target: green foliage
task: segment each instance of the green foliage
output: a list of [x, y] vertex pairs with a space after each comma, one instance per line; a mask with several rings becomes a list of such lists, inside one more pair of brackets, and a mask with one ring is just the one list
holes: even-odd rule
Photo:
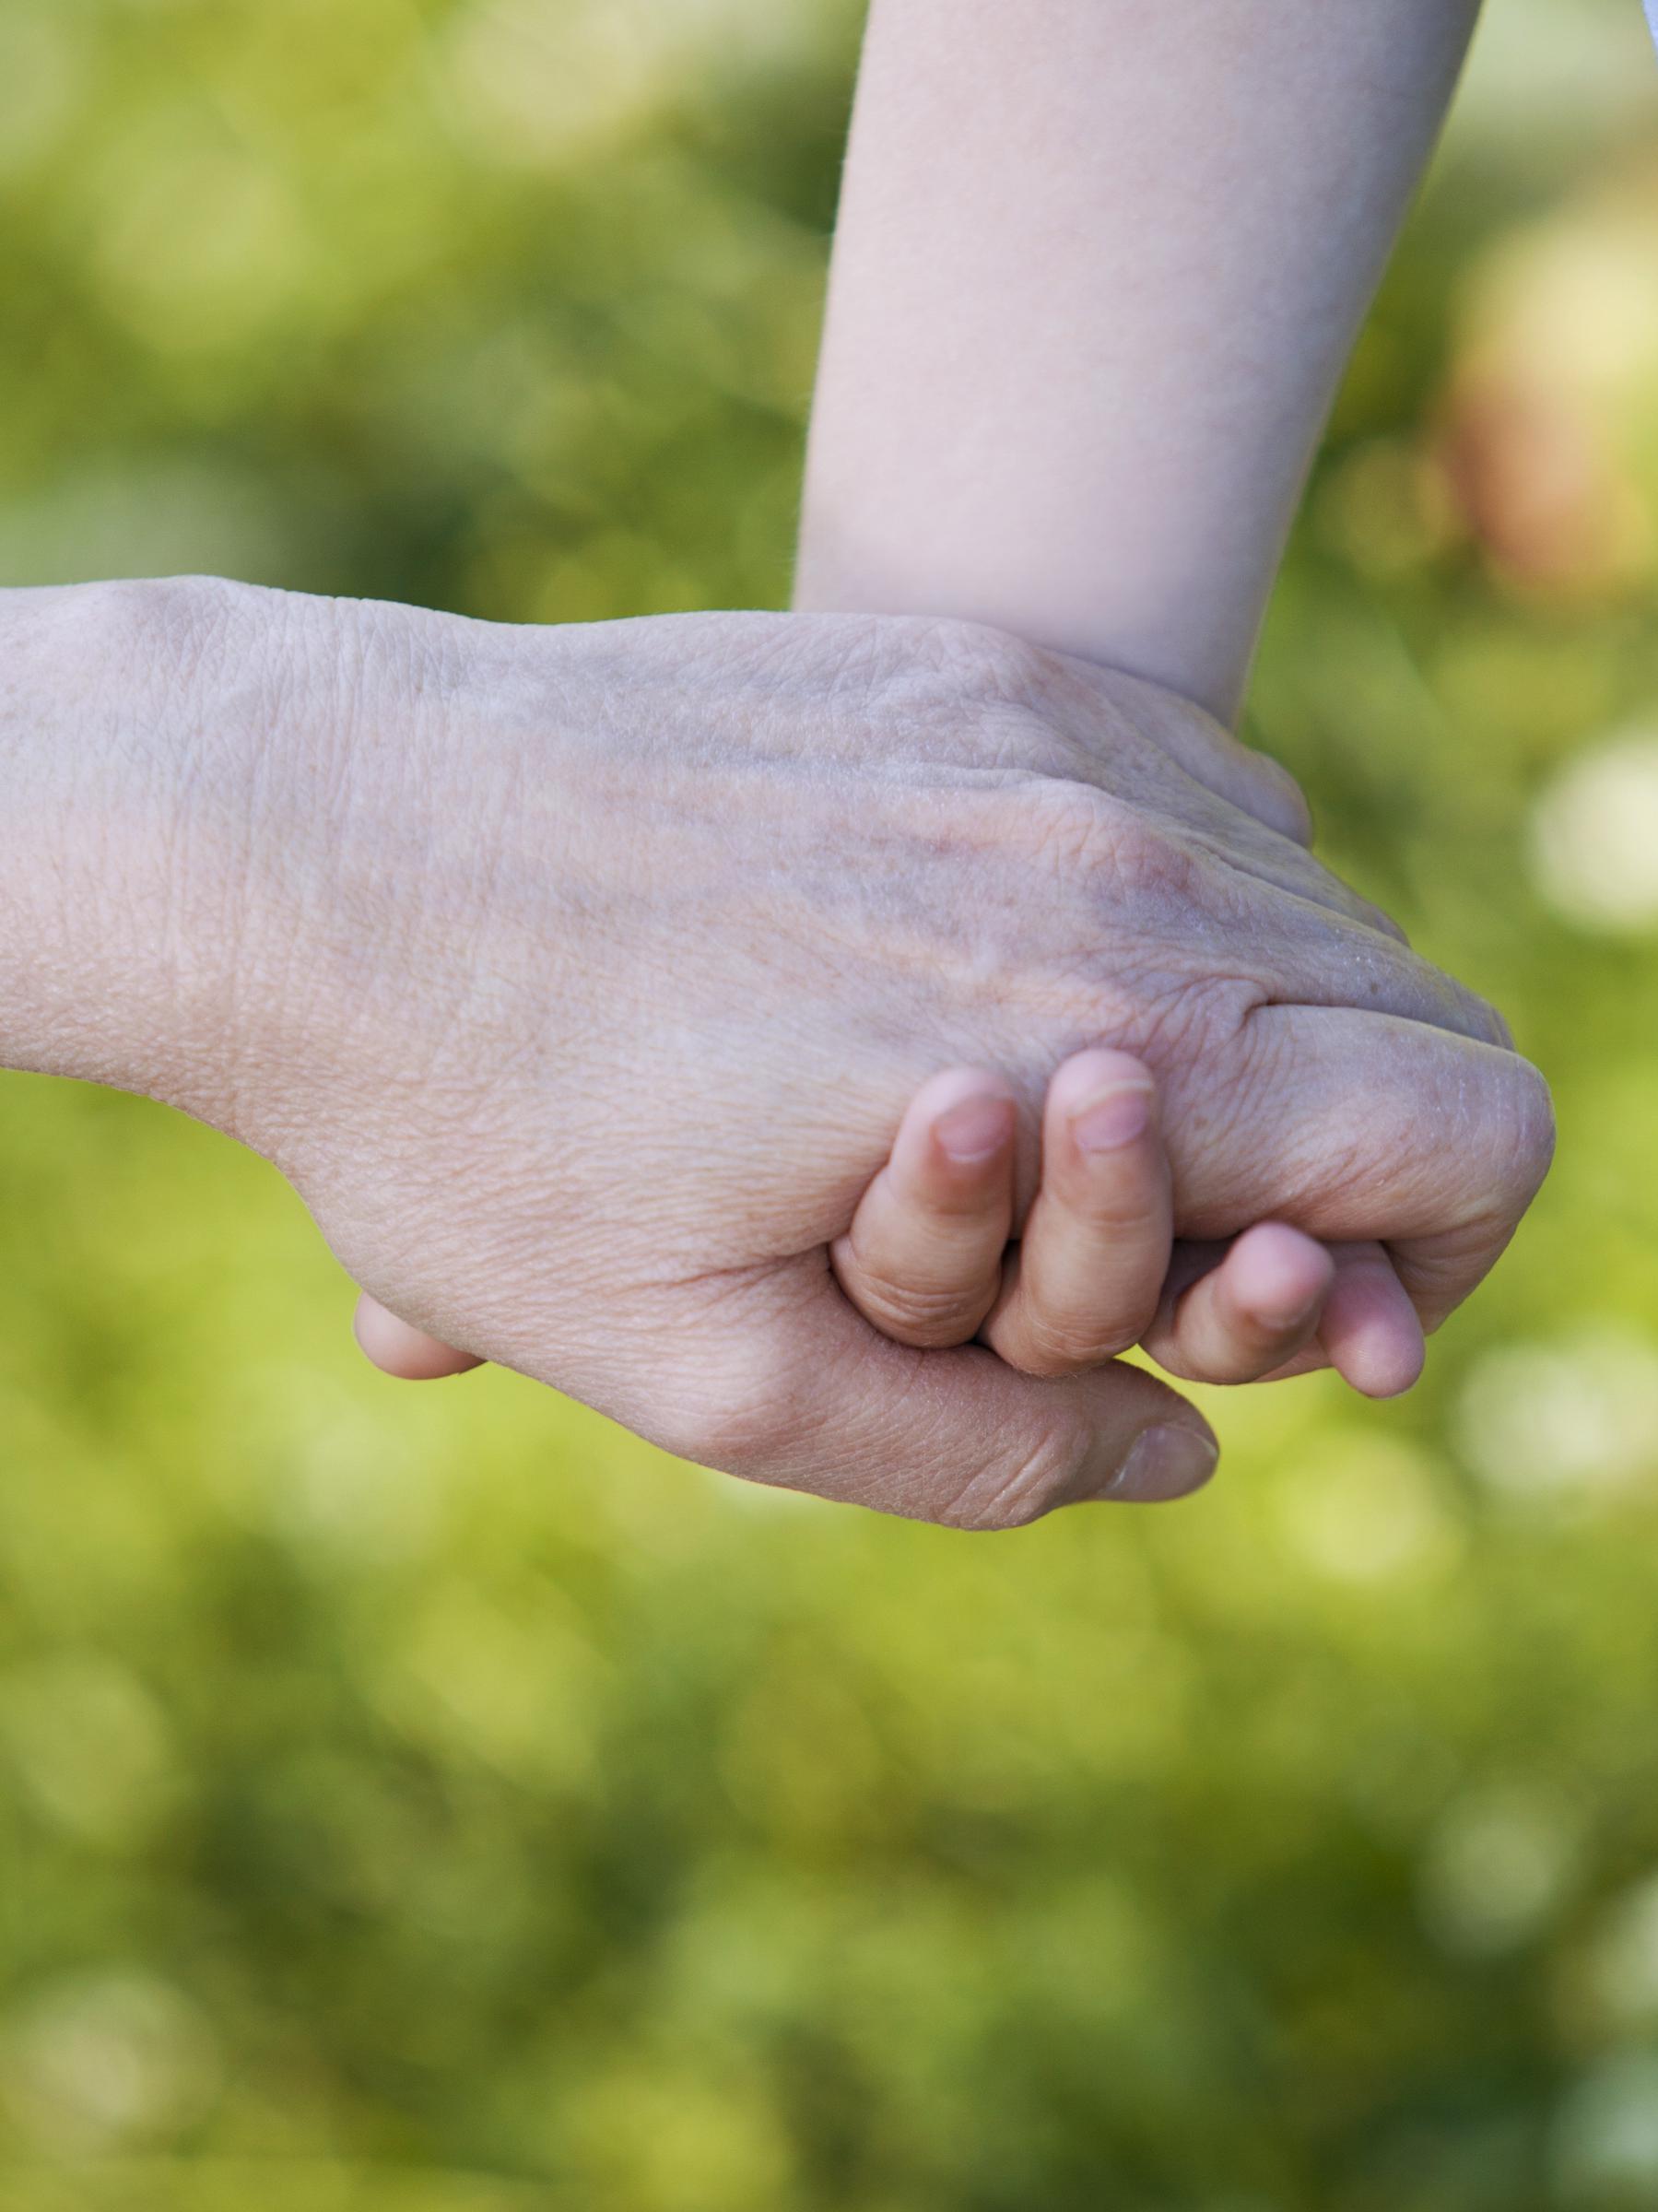
[[[1324, 1381], [1216, 1401], [1228, 1466], [1205, 1499], [1156, 1515], [1083, 1510], [1009, 1539], [967, 1538], [752, 1492], [676, 1465], [509, 1376], [405, 1391], [369, 1373], [348, 1343], [349, 1294], [277, 1179], [219, 1140], [144, 1103], [19, 1077], [1, 1085], [0, 1207], [10, 1229], [0, 1335], [0, 2212], [1620, 2212], [1658, 2203], [1658, 1203], [1653, 740], [1658, 723], [1658, 368], [1617, 271], [1653, 265], [1658, 194], [1634, 142], [1652, 96], [1630, 6], [1512, 0], [1350, 380], [1279, 597], [1255, 700], [1256, 733], [1305, 777], [1333, 858], [1403, 916], [1425, 949], [1499, 999], [1559, 1088], [1563, 1157], [1534, 1222], [1404, 1405], [1367, 1409]], [[538, 620], [782, 599], [855, 22], [839, 0], [0, 0], [1, 579], [204, 569]]]

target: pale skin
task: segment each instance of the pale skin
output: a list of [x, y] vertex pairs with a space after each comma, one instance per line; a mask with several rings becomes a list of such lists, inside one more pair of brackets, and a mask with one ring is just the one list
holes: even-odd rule
[[[1441, 118], [1477, 11], [1474, 1], [1208, 0], [1201, 12], [1148, 0], [876, 0], [869, 23], [837, 236], [829, 314], [813, 423], [796, 604], [974, 616], [1100, 664], [1139, 672], [1233, 723], [1274, 572], [1335, 384]], [[1322, 1246], [1288, 1221], [1262, 1223], [1225, 1247], [1174, 1243], [1177, 1207], [1152, 1072], [1129, 1053], [1099, 1046], [1056, 1070], [1044, 1111], [1042, 1187], [1021, 1222], [1015, 1203], [1016, 1128], [1006, 1080], [985, 1067], [945, 1070], [912, 1100], [888, 1161], [832, 1253], [841, 1288], [884, 1334], [922, 1347], [981, 1341], [1031, 1375], [1085, 1371], [1138, 1341], [1180, 1376], [1239, 1383], [1329, 1363], [1369, 1394], [1392, 1395], [1419, 1373], [1429, 1301], [1409, 1297], [1380, 1241]], [[476, 1362], [363, 1301], [358, 1331], [369, 1355], [394, 1373], [439, 1376]], [[1114, 1114], [1140, 1124], [1111, 1144], [1081, 1141]]]
[[[1042, 1179], [1012, 1258], [1007, 1254], [1015, 1207], [1017, 1098], [1004, 1077], [973, 1068], [949, 1070], [924, 1085], [907, 1111], [888, 1164], [871, 1184], [830, 1256], [838, 1284], [866, 1320], [896, 1342], [929, 1350], [980, 1339], [1013, 1367], [1038, 1378], [1088, 1371], [1142, 1341], [1170, 1371], [1214, 1383], [1244, 1383], [1275, 1375], [1323, 1333], [1324, 1351], [1357, 1388], [1385, 1396], [1408, 1387], [1421, 1369], [1421, 1327], [1390, 1267], [1377, 1266], [1373, 1288], [1349, 1269], [1345, 1305], [1328, 1307], [1337, 1265], [1324, 1246], [1285, 1223], [1263, 1223], [1241, 1236], [1187, 1288], [1172, 1275], [1172, 1182], [1150, 1069], [1128, 1053], [1094, 1050], [1064, 1062], [1050, 1086], [1042, 1117]], [[365, 1294], [359, 1299], [356, 1332], [368, 1358], [399, 1380], [435, 1380], [472, 1371], [483, 1361], [399, 1320]]]
[[[864, 43], [814, 420], [796, 598], [801, 606], [971, 615], [1096, 661], [1155, 677], [1232, 725], [1310, 455], [1474, 31], [1476, 0], [1388, 0], [1388, 7], [1311, 0], [1209, 0], [1201, 10], [1157, 0], [875, 0]], [[1322, 1254], [1288, 1225], [1258, 1227], [1185, 1291], [1170, 1277], [1167, 1168], [1151, 1132], [1128, 1149], [1080, 1156], [1064, 1112], [1050, 1096], [1047, 1183], [1006, 1269], [986, 1257], [1005, 1213], [1005, 1159], [946, 1175], [919, 1099], [890, 1165], [838, 1251], [839, 1279], [860, 1310], [910, 1343], [958, 1343], [976, 1333], [1028, 1372], [1090, 1366], [1141, 1338], [1169, 1370], [1204, 1382], [1247, 1382], [1330, 1360], [1361, 1392], [1388, 1396], [1414, 1382], [1425, 1356], [1418, 1315], [1375, 1242]], [[1059, 1070], [1056, 1095], [1076, 1096], [1091, 1077]], [[955, 1070], [946, 1093], [994, 1077]], [[1123, 1065], [1127, 1098], [1146, 1076]]]
[[559, 1388], [675, 1453], [750, 1478], [970, 1528], [1006, 1527], [1079, 1500], [1173, 1498], [1207, 1478], [1217, 1448], [1199, 1413], [1153, 1375], [1123, 1364], [1036, 1378], [979, 1344], [916, 1350], [874, 1328], [836, 1283], [832, 1261], [912, 1101], [940, 1068], [1002, 1069], [1018, 1103], [1015, 1217], [1036, 1196], [1039, 1113], [1055, 1070], [1111, 1041], [1156, 1078], [1179, 1228], [1222, 1241], [1269, 1217], [1336, 1243], [1385, 1231], [1415, 1292], [1436, 1319], [1471, 1290], [1502, 1250], [1546, 1170], [1553, 1129], [1546, 1093], [1486, 1006], [1409, 952], [1286, 830], [1284, 780], [1173, 693], [970, 624], [882, 615], [704, 615], [546, 629], [192, 580], [0, 594], [0, 1039], [7, 1065], [113, 1084], [166, 1100], [257, 1148], [292, 1181], [347, 1272], [401, 1322]]

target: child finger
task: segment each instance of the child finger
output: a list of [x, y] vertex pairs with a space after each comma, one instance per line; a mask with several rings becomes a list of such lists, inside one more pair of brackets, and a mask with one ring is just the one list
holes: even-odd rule
[[1312, 1342], [1337, 1272], [1334, 1257], [1319, 1242], [1284, 1223], [1259, 1223], [1236, 1240], [1215, 1266], [1178, 1297], [1160, 1329], [1154, 1331], [1147, 1347], [1162, 1364], [1187, 1379], [1217, 1384], [1241, 1384], [1263, 1380], [1276, 1373]]
[[1419, 1379], [1427, 1356], [1422, 1323], [1384, 1245], [1368, 1242], [1335, 1246], [1335, 1276], [1318, 1329], [1319, 1339], [1331, 1363], [1354, 1389], [1370, 1397], [1385, 1398], [1404, 1394]]
[[1171, 1237], [1171, 1182], [1158, 1116], [1155, 1080], [1143, 1063], [1122, 1052], [1096, 1049], [1078, 1053], [1058, 1069], [1051, 1084], [1044, 1113], [1042, 1179], [1003, 1293], [983, 1338], [1011, 1365], [1033, 1375], [1056, 1376], [1086, 1371], [1135, 1343], [1156, 1312], [1170, 1258]]
[[407, 1324], [364, 1292], [359, 1297], [353, 1324], [359, 1346], [370, 1362], [394, 1378], [414, 1381], [434, 1380], [466, 1372], [486, 1363], [479, 1358], [445, 1343]]
[[888, 1164], [864, 1193], [848, 1232], [830, 1248], [833, 1270], [849, 1300], [882, 1333], [900, 1343], [929, 1348], [970, 1341], [998, 1296], [1012, 1214], [1017, 1101], [1003, 1077], [982, 1071], [956, 1068], [923, 1084], [906, 1114]]

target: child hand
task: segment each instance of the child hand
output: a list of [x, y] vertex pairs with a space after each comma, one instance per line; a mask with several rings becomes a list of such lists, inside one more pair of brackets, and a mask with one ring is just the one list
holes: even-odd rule
[[[1170, 1179], [1153, 1077], [1142, 1063], [1119, 1051], [1091, 1050], [1074, 1056], [1054, 1074], [1044, 1103], [1041, 1183], [1018, 1241], [1011, 1246], [1017, 1109], [1012, 1089], [994, 1073], [949, 1070], [924, 1083], [905, 1115], [887, 1167], [874, 1179], [830, 1257], [842, 1290], [870, 1323], [894, 1340], [921, 1347], [949, 1347], [978, 1337], [1016, 1368], [1045, 1377], [1083, 1371], [1139, 1343], [1169, 1373], [1194, 1382], [1238, 1383], [1285, 1377], [1331, 1364], [1360, 1393], [1383, 1398], [1411, 1387], [1425, 1357], [1420, 1322], [1380, 1244], [1324, 1246], [1286, 1223], [1260, 1223], [1228, 1244], [1177, 1243], [1172, 1238]], [[363, 1351], [386, 1372], [416, 1381], [462, 1372], [480, 1362], [406, 1324], [365, 1296], [356, 1324]]]
[[832, 1247], [832, 1265], [847, 1298], [885, 1335], [907, 1345], [938, 1348], [979, 1338], [1018, 1370], [1047, 1377], [1083, 1371], [1139, 1343], [1169, 1371], [1191, 1382], [1237, 1383], [1281, 1377], [1331, 1363], [1362, 1394], [1391, 1396], [1415, 1382], [1425, 1357], [1421, 1324], [1382, 1246], [1370, 1243], [1325, 1247], [1287, 1223], [1260, 1223], [1224, 1246], [1173, 1241], [1170, 1178], [1152, 1074], [1130, 1054], [1101, 1049], [1077, 1053], [1053, 1075], [1043, 1111], [1041, 1182], [1017, 1242], [1011, 1246], [1017, 1112], [1012, 1089], [994, 1073], [953, 1069], [924, 1083], [906, 1113], [888, 1164], [865, 1191], [848, 1233]]

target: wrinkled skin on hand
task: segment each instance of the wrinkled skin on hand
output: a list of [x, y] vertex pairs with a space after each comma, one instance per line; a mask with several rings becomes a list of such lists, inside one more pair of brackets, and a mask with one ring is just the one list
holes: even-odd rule
[[[1003, 1525], [1108, 1489], [1148, 1426], [1204, 1427], [1162, 1383], [1129, 1367], [1049, 1383], [1014, 1373], [981, 1347], [921, 1353], [885, 1341], [845, 1304], [827, 1263], [917, 1085], [942, 1065], [979, 1062], [1009, 1071], [1024, 1096], [1028, 1204], [1041, 1087], [1063, 1056], [1099, 1041], [1142, 1055], [1163, 1086], [1182, 1235], [1219, 1239], [1270, 1215], [1332, 1240], [1384, 1237], [1430, 1325], [1470, 1289], [1503, 1246], [1547, 1166], [1547, 1095], [1485, 1006], [1411, 954], [1387, 923], [1311, 858], [1294, 786], [1183, 700], [970, 626], [906, 618], [709, 614], [544, 630], [195, 582], [40, 596], [25, 663], [38, 685], [96, 628], [101, 661], [146, 672], [116, 700], [89, 681], [82, 716], [124, 734], [99, 801], [159, 850], [121, 895], [142, 914], [165, 904], [164, 934], [127, 918], [125, 982], [126, 1032], [72, 1037], [35, 1061], [159, 1092], [255, 1146], [291, 1177], [346, 1268], [381, 1302], [427, 1331], [559, 1386], [684, 1455], [749, 1477], [964, 1525]], [[191, 771], [175, 792], [164, 763], [182, 750]]]

